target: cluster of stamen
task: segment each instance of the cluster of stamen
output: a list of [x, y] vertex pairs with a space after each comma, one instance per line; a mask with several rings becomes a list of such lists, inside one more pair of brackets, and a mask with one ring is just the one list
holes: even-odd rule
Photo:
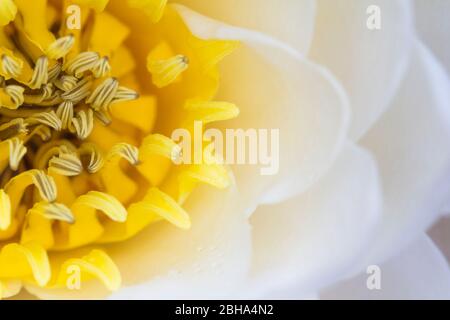
[[[0, 181], [0, 188], [6, 190], [13, 188], [14, 181], [19, 179], [26, 180], [35, 185], [44, 201], [36, 203], [32, 209], [51, 219], [57, 219], [69, 222], [73, 220], [69, 209], [63, 205], [55, 202], [56, 186], [50, 174], [54, 173], [69, 177], [81, 174], [84, 170], [91, 174], [99, 171], [105, 162], [102, 152], [95, 144], [86, 141], [94, 127], [94, 117], [104, 125], [111, 124], [110, 107], [115, 103], [137, 99], [138, 95], [135, 91], [119, 85], [118, 79], [110, 76], [111, 68], [108, 57], [101, 57], [98, 53], [89, 51], [68, 55], [75, 43], [74, 37], [70, 35], [59, 38], [46, 49], [45, 53], [32, 64], [32, 75], [25, 82], [23, 75], [24, 58], [27, 52], [14, 53], [6, 48], [0, 48], [0, 144], [7, 143], [9, 158], [5, 160], [9, 163], [3, 169]], [[125, 157], [137, 162], [137, 157], [126, 148], [117, 151]]]

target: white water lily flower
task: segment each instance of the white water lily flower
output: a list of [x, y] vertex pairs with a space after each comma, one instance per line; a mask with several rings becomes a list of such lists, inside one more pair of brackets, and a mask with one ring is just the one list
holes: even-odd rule
[[[447, 147], [450, 133], [450, 83], [444, 68], [418, 36], [415, 29], [416, 20], [426, 27], [436, 12], [440, 12], [440, 19], [435, 20], [435, 29], [420, 29], [425, 41], [439, 50], [440, 57], [449, 64], [444, 21], [449, 20], [442, 3], [425, 1], [330, 1], [215, 1], [188, 0], [179, 2], [203, 14], [199, 15], [185, 7], [177, 7], [191, 30], [202, 38], [240, 39], [244, 47], [224, 62], [221, 96], [241, 106], [241, 116], [235, 120], [234, 127], [280, 128], [281, 144], [280, 174], [272, 179], [258, 176], [256, 170], [236, 168], [237, 186], [240, 191], [241, 216], [234, 208], [211, 203], [210, 211], [228, 216], [230, 220], [219, 229], [211, 228], [203, 246], [213, 239], [229, 239], [228, 244], [212, 242], [213, 251], [198, 251], [198, 258], [191, 260], [191, 254], [180, 272], [127, 289], [116, 298], [183, 298], [187, 297], [300, 298], [321, 295], [326, 298], [450, 298], [450, 272], [446, 261], [424, 232], [438, 217], [449, 190], [450, 151]], [[382, 273], [382, 290], [367, 290], [365, 268], [379, 263]], [[381, 7], [382, 29], [377, 31], [366, 29], [366, 10], [371, 4]], [[335, 286], [338, 282], [356, 276], [361, 271], [362, 275]], [[219, 273], [212, 264], [220, 264]], [[217, 19], [229, 24], [218, 23], [211, 19]]]
[[[92, 64], [88, 77], [72, 55], [62, 72], [67, 73], [50, 83], [58, 87], [64, 100], [55, 112], [28, 121], [51, 124], [56, 132], [73, 122], [72, 134], [81, 140], [97, 131], [80, 153], [104, 148], [111, 149], [108, 164], [119, 155], [141, 170], [134, 142], [142, 144], [140, 152], [150, 146], [162, 147], [161, 136], [151, 135], [141, 141], [128, 136], [129, 123], [143, 130], [157, 122], [153, 134], [174, 129], [180, 117], [176, 108], [186, 91], [210, 99], [217, 79], [216, 72], [211, 76], [213, 84], [204, 83], [186, 70], [198, 62], [200, 70], [213, 62], [201, 60], [190, 64], [189, 53], [216, 61], [217, 55], [195, 52], [206, 43], [221, 44], [222, 53], [236, 49], [220, 63], [220, 86], [213, 100], [233, 102], [241, 109], [239, 116], [220, 124], [221, 128], [251, 128], [280, 129], [280, 155], [279, 174], [262, 177], [259, 165], [231, 166], [234, 178], [218, 189], [204, 184], [189, 193], [186, 203], [153, 187], [139, 204], [156, 212], [171, 223], [153, 223], [134, 232], [120, 228], [137, 206], [124, 207], [137, 197], [114, 185], [124, 177], [107, 178], [112, 171], [100, 176], [105, 190], [89, 191], [88, 182], [79, 187], [87, 194], [78, 197], [68, 211], [54, 207], [60, 225], [82, 216], [75, 210], [79, 204], [108, 213], [100, 220], [102, 231], [89, 242], [107, 252], [97, 250], [73, 261], [73, 248], [86, 245], [75, 229], [72, 240], [64, 242], [56, 236], [37, 240], [31, 231], [28, 235], [34, 241], [45, 241], [52, 273], [41, 258], [38, 270], [32, 270], [33, 280], [2, 276], [2, 264], [8, 257], [0, 258], [0, 287], [6, 296], [13, 296], [23, 286], [31, 293], [41, 298], [96, 298], [110, 295], [112, 299], [240, 298], [417, 298], [450, 298], [450, 272], [446, 260], [425, 233], [437, 219], [450, 194], [450, 82], [446, 71], [427, 45], [449, 66], [449, 47], [441, 44], [446, 35], [438, 27], [416, 29], [416, 20], [422, 27], [447, 5], [436, 1], [370, 0], [327, 1], [323, 0], [176, 0], [164, 7], [165, 1], [73, 0], [107, 16], [102, 33], [110, 27], [112, 16], [127, 27], [113, 30], [123, 32], [124, 46], [112, 68], [136, 70], [136, 78], [118, 78], [132, 88], [143, 86], [149, 106], [155, 95], [158, 103], [158, 119], [145, 120], [145, 116], [156, 117], [153, 109], [140, 118], [117, 109], [112, 122], [120, 134], [115, 145], [98, 123], [107, 121], [104, 94], [109, 90], [120, 90], [112, 99], [137, 97], [132, 90], [117, 86], [116, 77], [98, 83], [97, 79], [110, 73], [108, 60], [87, 50], [79, 59]], [[92, 164], [74, 160], [75, 151], [66, 147], [48, 163], [50, 168], [71, 177]], [[83, 281], [81, 290], [70, 290], [62, 285], [67, 260], [84, 267], [85, 275], [101, 281]], [[51, 62], [71, 53], [62, 50], [72, 38], [42, 46], [42, 35], [34, 35]], [[367, 290], [365, 268], [379, 264], [382, 274], [382, 290]], [[381, 29], [369, 30], [367, 8], [374, 5], [381, 9]], [[84, 100], [93, 111], [67, 116], [68, 104]], [[53, 200], [37, 203], [33, 209], [49, 220]], [[199, 40], [187, 40], [172, 30], [184, 30], [178, 17]], [[0, 11], [3, 25], [14, 20], [14, 11]], [[73, 94], [92, 86], [93, 94], [79, 99]], [[12, 254], [34, 249], [21, 242]], [[8, 209], [9, 192], [2, 192], [0, 202]], [[143, 170], [153, 186], [155, 172]], [[112, 44], [98, 37], [98, 49]], [[1, 72], [14, 78], [20, 77], [7, 68]], [[18, 64], [12, 55], [5, 67]], [[0, 228], [11, 223], [0, 216]], [[92, 234], [92, 228], [81, 225], [81, 231]], [[89, 113], [95, 112], [99, 120], [89, 120]], [[163, 191], [171, 189], [163, 184], [154, 183]], [[74, 186], [86, 180], [71, 178]], [[171, 52], [193, 47], [193, 52]], [[73, 159], [69, 170], [63, 160]], [[160, 89], [172, 84], [178, 90]], [[219, 178], [208, 184], [219, 185]]]

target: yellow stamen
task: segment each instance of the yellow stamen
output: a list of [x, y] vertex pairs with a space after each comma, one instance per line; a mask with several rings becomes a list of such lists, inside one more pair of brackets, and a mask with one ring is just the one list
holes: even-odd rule
[[104, 164], [104, 160], [103, 156], [101, 152], [96, 146], [95, 144], [89, 143], [84, 143], [80, 148], [79, 150], [78, 150], [81, 157], [85, 156], [83, 155], [89, 156], [89, 162], [86, 168], [89, 173], [95, 173], [99, 171], [103, 166]]
[[41, 56], [43, 57], [38, 58], [34, 69], [32, 77], [29, 83], [28, 84], [30, 88], [35, 89], [39, 88], [44, 84], [48, 82], [48, 58], [45, 56]]
[[105, 126], [109, 126], [112, 122], [111, 116], [107, 110], [97, 110], [99, 111], [95, 111], [94, 114], [99, 121]]
[[140, 149], [140, 152], [155, 155], [159, 155], [174, 161], [178, 160], [181, 156], [181, 147], [175, 143], [172, 139], [160, 134], [153, 134], [146, 137], [143, 142]]
[[60, 38], [55, 41], [48, 47], [46, 51], [46, 55], [51, 59], [57, 60], [65, 56], [72, 48], [75, 42], [75, 39], [73, 35], [69, 35]]
[[126, 143], [120, 143], [116, 145], [110, 150], [110, 151], [107, 157], [107, 162], [111, 159], [116, 157], [120, 157], [126, 159], [129, 163], [133, 165], [137, 165], [139, 162], [139, 149], [136, 147]]
[[48, 81], [51, 82], [55, 81], [55, 80], [61, 72], [62, 70], [62, 65], [60, 62], [56, 62], [49, 68], [48, 73]]
[[62, 130], [62, 123], [60, 119], [53, 110], [49, 112], [46, 112], [38, 113], [31, 117], [27, 119], [27, 122], [31, 124], [38, 123], [44, 124], [45, 125], [58, 131]]
[[119, 201], [111, 195], [97, 191], [91, 191], [86, 194], [79, 197], [75, 202], [72, 207], [78, 206], [80, 205], [92, 207], [96, 209], [104, 212], [111, 220], [115, 221], [122, 222], [126, 221], [127, 215], [127, 211]]
[[113, 261], [103, 252], [99, 250], [92, 250], [89, 254], [80, 259], [69, 259], [64, 263], [58, 276], [57, 284], [62, 287], [67, 286], [69, 276], [73, 266], [79, 267], [83, 277], [93, 277], [99, 279], [109, 290], [114, 291], [119, 290], [121, 283], [121, 278], [120, 273]]
[[125, 87], [121, 86], [120, 85], [117, 89], [116, 93], [112, 102], [113, 103], [118, 103], [122, 102], [131, 101], [139, 98], [139, 94], [135, 91]]
[[0, 125], [0, 139], [3, 140], [14, 137], [14, 136], [27, 133], [27, 124], [25, 123], [23, 118], [16, 118], [4, 124]]
[[46, 100], [52, 97], [54, 92], [54, 87], [52, 83], [46, 83], [48, 84], [44, 84], [42, 88], [42, 99], [45, 100]]
[[54, 81], [55, 86], [60, 89], [66, 92], [72, 90], [78, 83], [78, 78], [77, 78], [74, 76], [66, 75], [64, 75], [58, 79]]
[[90, 95], [90, 89], [92, 85], [92, 81], [90, 78], [86, 77], [81, 80], [69, 91], [62, 94], [61, 93], [61, 98], [67, 101], [70, 101], [76, 104]]
[[31, 131], [27, 137], [26, 137], [24, 142], [26, 142], [35, 136], [39, 136], [43, 142], [48, 141], [51, 137], [51, 133], [52, 135], [51, 129], [44, 125], [37, 125], [36, 128]]
[[96, 63], [92, 69], [92, 71], [95, 77], [97, 78], [101, 78], [107, 76], [111, 71], [111, 67], [109, 63], [109, 59], [108, 57], [104, 57], [100, 59], [99, 59]]
[[191, 225], [190, 218], [183, 208], [173, 199], [169, 196], [163, 192], [156, 188], [151, 188], [148, 192], [143, 201], [136, 204], [135, 205], [140, 207], [151, 212], [154, 212], [178, 227], [184, 229], [189, 229]]
[[54, 203], [56, 202], [51, 203], [42, 201], [35, 204], [32, 209], [28, 212], [41, 215], [47, 219], [52, 220], [64, 221], [71, 224], [75, 222], [75, 219], [70, 209], [64, 205], [59, 203]]
[[49, 173], [54, 173], [59, 174], [65, 176], [74, 176], [78, 175], [82, 172], [83, 168], [81, 161], [75, 153], [69, 152], [67, 148], [61, 147], [59, 155], [52, 158], [49, 162]]
[[92, 105], [91, 106], [95, 111], [102, 110], [107, 110], [109, 106], [115, 97], [118, 86], [118, 81], [114, 78], [108, 78], [102, 82], [99, 86], [97, 86], [91, 95], [85, 102]]
[[93, 112], [90, 108], [87, 112], [83, 110], [77, 113], [76, 117], [72, 119], [72, 124], [74, 128], [76, 134], [78, 138], [83, 140], [87, 138], [91, 133], [93, 129], [94, 122], [93, 121]]
[[0, 252], [0, 264], [3, 268], [0, 268], [0, 278], [29, 278], [34, 279], [39, 286], [45, 286], [51, 278], [51, 270], [47, 254], [44, 248], [34, 243], [26, 243], [22, 244], [12, 243], [4, 246]]
[[22, 159], [25, 155], [28, 149], [24, 146], [23, 141], [17, 138], [14, 138], [7, 141], [9, 141], [9, 164], [10, 168], [14, 171], [18, 170], [19, 164]]
[[230, 103], [226, 102], [206, 101], [190, 101], [185, 104], [185, 109], [189, 111], [191, 115], [189, 120], [193, 121], [194, 120], [201, 121], [206, 124], [218, 121], [222, 121], [232, 119], [239, 115], [239, 110], [235, 104]]
[[60, 104], [56, 112], [57, 117], [58, 116], [61, 121], [61, 125], [62, 129], [66, 129], [69, 128], [72, 122], [73, 114], [74, 113], [73, 109], [74, 107], [72, 102], [70, 101], [64, 101], [64, 102]]
[[0, 230], [7, 230], [9, 227], [11, 223], [11, 204], [9, 196], [5, 192], [2, 188], [0, 191]]
[[183, 55], [177, 55], [177, 56], [164, 60], [152, 60], [149, 55], [149, 58], [147, 62], [147, 67], [149, 71], [152, 75], [153, 82], [158, 88], [162, 88], [172, 83], [188, 68], [189, 62], [188, 58]]
[[0, 3], [0, 26], [4, 26], [8, 24], [9, 22], [13, 21], [17, 13], [17, 8], [13, 1], [11, 0], [2, 0]]
[[10, 97], [13, 104], [13, 109], [16, 109], [24, 103], [24, 94], [23, 96], [24, 89], [23, 87], [16, 85], [10, 85], [6, 87], [5, 86], [5, 91]]
[[15, 78], [19, 77], [22, 71], [23, 66], [23, 62], [20, 59], [13, 56], [12, 53], [3, 53], [1, 56], [0, 65], [1, 63], [0, 74], [5, 77], [7, 78], [5, 79]]
[[[34, 170], [25, 171], [14, 177], [6, 184], [4, 189], [13, 200], [20, 199], [20, 197], [15, 198], [22, 195], [24, 189], [29, 185], [34, 184], [38, 190], [40, 195], [45, 201], [52, 202], [56, 200], [57, 191], [55, 182], [53, 178], [47, 175], [41, 170], [33, 169]], [[11, 197], [11, 194], [14, 194], [14, 197]]]
[[98, 61], [100, 58], [98, 53], [94, 52], [82, 52], [75, 57], [66, 64], [63, 68], [64, 71], [79, 78], [83, 75], [84, 72], [91, 70], [96, 66]]
[[0, 282], [0, 299], [12, 297], [16, 295], [21, 291], [22, 287], [22, 282], [19, 280], [3, 280], [1, 281]]

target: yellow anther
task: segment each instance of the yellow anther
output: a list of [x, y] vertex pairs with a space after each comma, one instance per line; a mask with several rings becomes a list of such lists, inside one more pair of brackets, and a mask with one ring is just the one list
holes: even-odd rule
[[58, 156], [54, 156], [49, 162], [49, 172], [59, 174], [65, 176], [74, 176], [78, 175], [82, 172], [83, 168], [81, 161], [76, 154], [77, 153], [69, 152], [67, 148], [60, 148], [60, 152]]
[[103, 167], [104, 163], [104, 158], [101, 151], [99, 150], [95, 144], [89, 143], [84, 143], [79, 149], [78, 151], [80, 155], [80, 156], [83, 160], [83, 156], [87, 156], [89, 161], [86, 168], [89, 173], [95, 173], [97, 172]]
[[41, 215], [47, 219], [52, 220], [64, 221], [71, 224], [75, 222], [75, 219], [70, 209], [63, 204], [53, 202], [51, 203], [44, 201], [42, 201], [37, 203], [30, 209], [29, 214], [37, 214]]
[[72, 119], [72, 124], [76, 134], [78, 138], [83, 140], [87, 138], [90, 134], [92, 132], [94, 123], [93, 120], [93, 112], [90, 108], [87, 112], [83, 110], [77, 113], [76, 117]]
[[39, 88], [44, 84], [48, 82], [49, 75], [48, 70], [48, 58], [45, 56], [41, 56], [41, 57], [37, 59], [33, 73], [32, 77], [28, 85], [30, 88], [35, 89]]
[[0, 2], [0, 26], [4, 26], [8, 24], [9, 22], [13, 21], [17, 13], [17, 8], [13, 1], [11, 0], [3, 0], [1, 1]]
[[75, 42], [75, 38], [73, 35], [69, 35], [60, 38], [55, 41], [48, 47], [46, 51], [46, 55], [51, 59], [57, 60], [63, 57], [70, 51], [73, 46]]
[[24, 103], [24, 88], [20, 86], [16, 85], [10, 85], [6, 87], [5, 88], [5, 92], [11, 97], [11, 101], [12, 101], [14, 105], [14, 109], [18, 108], [20, 106]]
[[57, 109], [56, 114], [59, 118], [61, 121], [61, 125], [62, 129], [66, 129], [69, 128], [72, 122], [73, 114], [74, 113], [73, 109], [74, 107], [72, 102], [70, 101], [65, 101], [59, 105]]
[[4, 230], [8, 229], [11, 223], [11, 204], [10, 199], [7, 193], [2, 189], [0, 191], [0, 230]]
[[92, 105], [91, 106], [95, 111], [102, 110], [108, 110], [109, 105], [110, 105], [114, 98], [118, 87], [118, 83], [117, 79], [113, 78], [108, 78], [102, 82], [99, 86], [97, 86], [90, 96], [85, 102]]
[[23, 141], [18, 138], [14, 138], [7, 141], [9, 141], [9, 164], [10, 168], [14, 171], [18, 170], [19, 164], [22, 159], [25, 155], [28, 149], [24, 146]]
[[187, 69], [189, 64], [189, 60], [186, 56], [182, 55], [177, 55], [177, 56], [164, 60], [154, 60], [149, 57], [147, 63], [147, 67], [152, 76], [153, 83], [159, 88], [164, 87], [172, 83]]
[[61, 98], [67, 101], [71, 101], [75, 104], [79, 102], [85, 98], [89, 96], [91, 87], [92, 85], [92, 81], [90, 78], [86, 77], [81, 80], [69, 91], [62, 94], [61, 93]]
[[86, 206], [94, 208], [103, 212], [112, 220], [115, 221], [122, 222], [126, 221], [127, 215], [127, 211], [119, 201], [114, 197], [106, 193], [95, 191], [91, 191], [86, 194], [79, 197], [72, 206], [73, 209], [77, 206]]
[[43, 124], [58, 131], [62, 130], [62, 124], [61, 120], [56, 114], [53, 110], [52, 111], [39, 113], [36, 114], [26, 120], [28, 123], [33, 124], [38, 123]]
[[68, 74], [73, 75], [80, 79], [84, 72], [92, 70], [96, 66], [98, 61], [100, 58], [98, 53], [94, 52], [82, 52], [72, 59], [67, 64], [63, 66], [63, 70], [67, 72]]
[[105, 57], [102, 58], [98, 60], [91, 70], [96, 78], [101, 78], [107, 76], [111, 71], [111, 67], [109, 62], [109, 58], [105, 56]]
[[107, 162], [113, 158], [118, 157], [126, 159], [129, 163], [133, 165], [137, 165], [139, 162], [139, 149], [136, 147], [126, 143], [121, 143], [114, 145], [108, 154], [107, 158]]
[[[6, 78], [6, 79], [15, 78], [19, 77], [22, 71], [23, 66], [23, 62], [20, 59], [13, 56], [12, 53], [7, 52], [9, 53], [4, 52], [1, 56], [0, 61], [0, 74]], [[5, 50], [0, 50], [0, 51], [4, 51]]]

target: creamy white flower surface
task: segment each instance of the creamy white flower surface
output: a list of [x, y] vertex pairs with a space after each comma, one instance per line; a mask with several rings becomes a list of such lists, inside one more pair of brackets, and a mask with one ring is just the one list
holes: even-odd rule
[[[447, 70], [450, 60], [445, 26], [450, 20], [447, 1], [355, 0], [335, 1], [289, 0], [247, 0], [241, 1], [205, 0], [180, 0], [176, 7], [193, 33], [202, 38], [238, 39], [243, 45], [222, 64], [220, 98], [238, 104], [242, 114], [227, 127], [280, 129], [280, 173], [274, 177], [260, 176], [258, 167], [233, 167], [237, 187], [225, 192], [200, 189], [202, 201], [189, 200], [189, 210], [192, 214], [192, 230], [188, 233], [165, 226], [152, 227], [134, 239], [115, 248], [111, 254], [129, 283], [111, 298], [339, 298], [450, 298], [450, 270], [444, 257], [425, 233], [439, 217], [443, 205], [447, 203], [450, 191], [450, 84]], [[367, 290], [365, 268], [375, 264], [382, 268], [381, 290]], [[368, 5], [377, 5], [381, 8], [382, 30], [369, 30], [366, 26]], [[441, 62], [427, 45], [437, 52]]]

